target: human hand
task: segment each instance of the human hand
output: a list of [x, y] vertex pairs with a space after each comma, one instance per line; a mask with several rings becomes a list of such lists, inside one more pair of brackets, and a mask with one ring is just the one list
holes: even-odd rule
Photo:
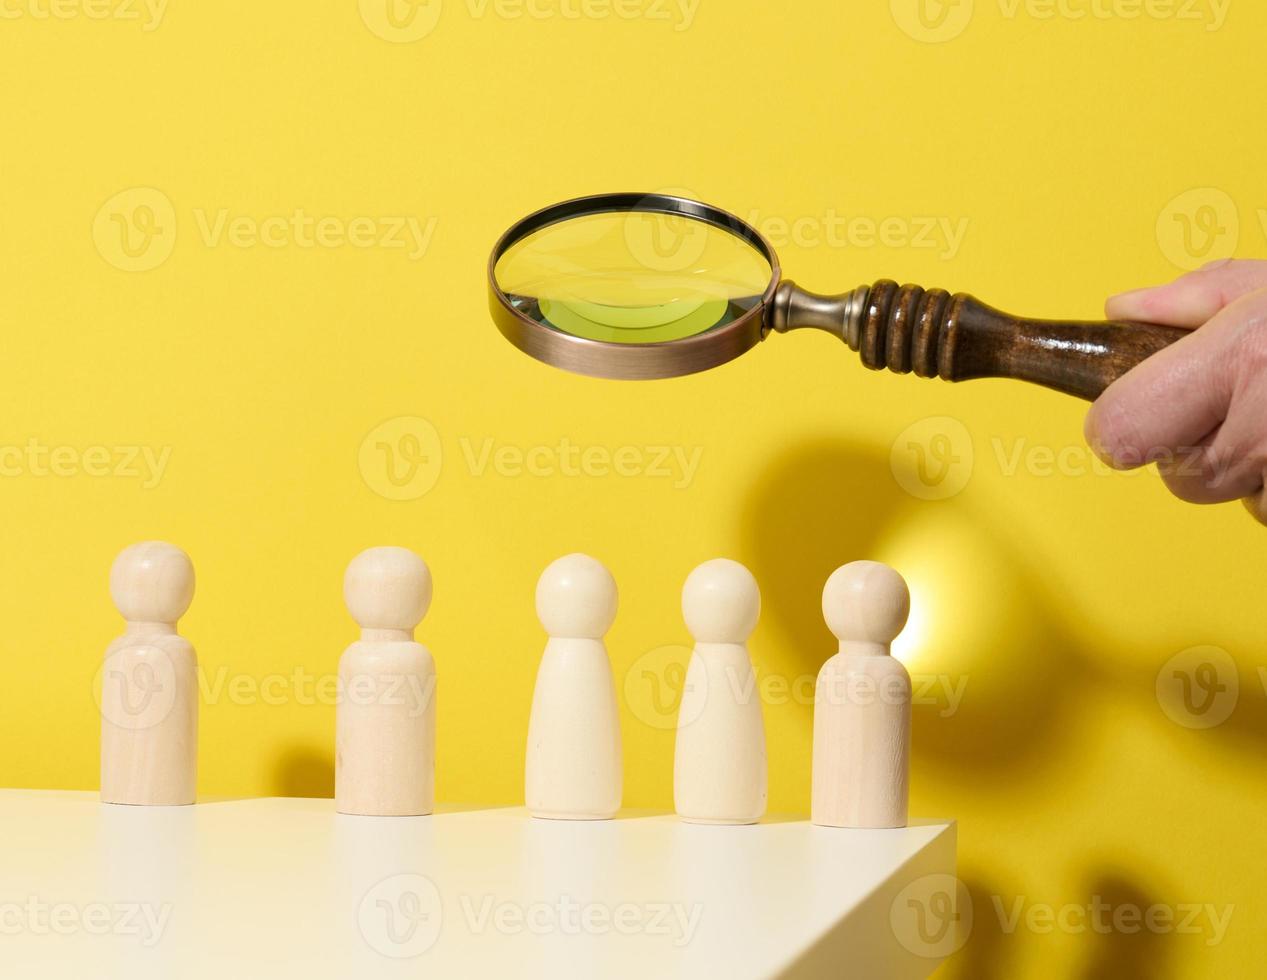
[[1209, 504], [1241, 499], [1258, 520], [1267, 524], [1267, 493], [1263, 492], [1267, 463], [1267, 260], [1223, 260], [1166, 285], [1129, 292], [1111, 298], [1105, 306], [1109, 319], [1149, 322], [1192, 329], [1192, 333], [1142, 362], [1108, 387], [1089, 410], [1084, 428], [1087, 440], [1100, 457], [1117, 469], [1132, 469], [1155, 462], [1169, 490], [1184, 501]]

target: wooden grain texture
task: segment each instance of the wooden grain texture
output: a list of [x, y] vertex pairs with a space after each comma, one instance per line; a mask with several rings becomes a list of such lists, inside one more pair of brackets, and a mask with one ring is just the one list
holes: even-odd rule
[[952, 295], [946, 291], [881, 280], [871, 286], [862, 315], [858, 350], [866, 367], [954, 381], [985, 377], [1015, 378], [1090, 400], [1097, 398], [1108, 385], [1144, 359], [1190, 333], [1180, 328], [1131, 322], [1046, 320], [1021, 318], [1001, 312], [964, 293]]
[[116, 559], [110, 573], [111, 600], [127, 622], [124, 634], [109, 645], [100, 673], [101, 763], [100, 797], [103, 803], [155, 806], [189, 805], [195, 802], [197, 774], [198, 690], [196, 653], [189, 641], [177, 634], [176, 624], [192, 602], [195, 584], [193, 565], [183, 550], [166, 542], [150, 541], [128, 546]]
[[825, 621], [839, 642], [838, 652], [827, 661], [818, 674], [815, 693], [812, 763], [811, 821], [820, 826], [875, 829], [903, 827], [907, 825], [912, 684], [904, 666], [890, 655], [890, 645], [903, 628], [909, 613], [909, 590], [900, 575], [886, 564], [864, 560], [850, 563], [834, 571], [824, 587], [822, 605]]
[[339, 813], [362, 816], [414, 816], [430, 814], [433, 810], [436, 736], [436, 668], [430, 651], [414, 639], [414, 631], [427, 613], [432, 597], [432, 576], [423, 559], [406, 548], [377, 546], [360, 553], [349, 565], [345, 575], [344, 594], [347, 607], [361, 629], [361, 637], [344, 651], [338, 665], [340, 696], [336, 714], [336, 806]]

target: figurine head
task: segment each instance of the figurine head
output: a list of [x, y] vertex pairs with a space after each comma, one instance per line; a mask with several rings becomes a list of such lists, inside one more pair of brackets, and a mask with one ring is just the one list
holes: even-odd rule
[[415, 552], [399, 547], [374, 547], [360, 553], [349, 564], [344, 577], [344, 596], [347, 607], [353, 618], [363, 629], [381, 629], [411, 632], [425, 616], [432, 598], [432, 578], [426, 563]]
[[727, 559], [714, 559], [701, 564], [690, 573], [684, 585], [682, 595], [682, 609], [685, 622], [695, 641], [703, 643], [745, 643], [755, 628], [760, 614], [760, 592], [753, 574], [740, 563]]
[[828, 627], [841, 642], [864, 642], [887, 646], [899, 635], [909, 615], [910, 598], [908, 588], [902, 577], [888, 565], [872, 561], [855, 561], [838, 568], [828, 579], [823, 589], [822, 610]]
[[149, 541], [128, 546], [115, 559], [110, 572], [110, 591], [113, 602], [126, 621], [133, 622], [175, 624], [191, 605], [195, 584], [194, 569], [188, 556], [183, 550], [167, 542]]
[[536, 612], [545, 630], [552, 637], [601, 639], [612, 625], [617, 611], [618, 599], [616, 584], [611, 574], [601, 562], [584, 554], [571, 554], [555, 560], [542, 573], [536, 588]]

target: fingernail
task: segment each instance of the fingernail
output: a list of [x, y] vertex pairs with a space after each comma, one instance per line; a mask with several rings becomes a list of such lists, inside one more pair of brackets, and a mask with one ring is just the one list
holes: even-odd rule
[[1097, 402], [1089, 410], [1084, 422], [1084, 437], [1093, 454], [1103, 463], [1113, 469], [1125, 469], [1132, 468], [1132, 451], [1119, 447], [1116, 453], [1101, 436], [1099, 424], [1104, 410]]
[[1105, 445], [1095, 438], [1088, 439], [1089, 446], [1093, 454], [1104, 464], [1114, 469], [1120, 468], [1119, 464], [1114, 455]]
[[1107, 453], [1099, 438], [1097, 428], [1097, 414], [1094, 405], [1086, 416], [1084, 422], [1084, 438], [1094, 455], [1103, 462], [1110, 465], [1112, 464], [1111, 454]]

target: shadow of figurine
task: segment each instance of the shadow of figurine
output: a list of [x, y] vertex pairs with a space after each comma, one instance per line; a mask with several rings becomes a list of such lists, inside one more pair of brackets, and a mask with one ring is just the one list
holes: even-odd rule
[[272, 786], [275, 795], [286, 797], [317, 798], [333, 798], [335, 786], [335, 768], [332, 754], [303, 745], [288, 747], [277, 761], [273, 771]]
[[[907, 663], [913, 686], [913, 767], [933, 766], [959, 780], [995, 780], [1004, 770], [1032, 776], [1038, 763], [1057, 754], [1079, 690], [1093, 679], [1085, 664], [1092, 662], [1057, 614], [1058, 600], [1018, 550], [999, 518], [977, 511], [960, 497], [942, 501], [917, 500], [898, 485], [886, 454], [841, 441], [821, 440], [793, 446], [773, 460], [747, 496], [741, 518], [744, 557], [763, 588], [763, 617], [788, 670], [813, 676], [836, 648], [821, 613], [822, 585], [840, 564], [864, 558], [889, 562], [906, 578], [912, 589], [912, 617], [895, 648]], [[812, 724], [812, 707], [805, 705], [803, 724]], [[904, 640], [913, 645], [909, 656], [902, 652]]]

